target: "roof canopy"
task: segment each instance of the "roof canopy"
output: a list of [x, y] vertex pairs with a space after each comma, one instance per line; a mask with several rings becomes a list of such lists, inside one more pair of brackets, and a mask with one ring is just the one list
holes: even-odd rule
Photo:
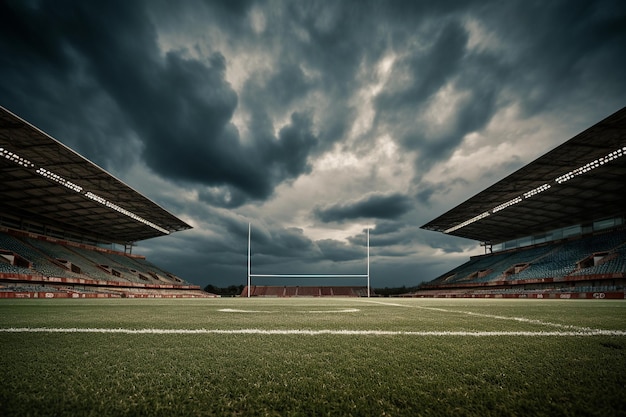
[[494, 244], [577, 224], [585, 224], [599, 219], [626, 215], [626, 111], [625, 107], [466, 201], [423, 226], [422, 228]]
[[190, 226], [93, 163], [12, 113], [0, 106], [0, 214], [47, 227], [70, 231], [75, 235], [84, 236], [89, 239], [101, 242], [127, 243], [159, 236], [191, 228]]

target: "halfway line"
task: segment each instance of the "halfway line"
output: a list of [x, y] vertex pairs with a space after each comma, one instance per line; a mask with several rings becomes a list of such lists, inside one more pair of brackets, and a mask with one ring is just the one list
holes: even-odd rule
[[551, 336], [565, 337], [580, 336], [626, 336], [626, 331], [593, 329], [574, 331], [539, 331], [535, 332], [527, 331], [395, 331], [373, 330], [334, 330], [278, 329], [149, 329], [97, 328], [0, 328], [0, 333], [90, 333], [123, 334], [179, 334], [183, 335], [192, 334], [240, 334], [263, 335], [337, 335], [358, 336], [362, 335], [385, 336], [449, 336], [478, 337], [501, 336], [542, 337]]

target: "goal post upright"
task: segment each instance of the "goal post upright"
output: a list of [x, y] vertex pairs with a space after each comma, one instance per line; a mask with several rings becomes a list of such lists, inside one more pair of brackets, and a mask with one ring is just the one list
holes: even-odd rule
[[247, 265], [247, 297], [251, 298], [251, 277], [269, 277], [284, 278], [288, 277], [297, 278], [367, 278], [367, 297], [370, 298], [370, 231], [369, 226], [366, 230], [367, 254], [367, 274], [252, 274], [251, 269], [251, 222], [248, 225], [248, 242]]
[[251, 290], [250, 288], [251, 284], [251, 223], [249, 223], [248, 232], [248, 247], [247, 268], [247, 297], [250, 298]]
[[370, 295], [370, 230], [368, 226], [367, 231], [367, 296], [369, 299]]

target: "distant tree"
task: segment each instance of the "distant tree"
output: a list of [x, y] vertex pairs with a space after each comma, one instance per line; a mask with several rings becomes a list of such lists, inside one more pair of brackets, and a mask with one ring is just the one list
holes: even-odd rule
[[244, 285], [231, 285], [227, 287], [218, 287], [214, 285], [210, 284], [204, 288], [204, 291], [222, 296], [236, 296], [240, 295], [244, 288]]
[[393, 287], [377, 288], [374, 290], [377, 295], [385, 297], [396, 296], [408, 293], [416, 290], [416, 287], [409, 287], [403, 286], [401, 287]]

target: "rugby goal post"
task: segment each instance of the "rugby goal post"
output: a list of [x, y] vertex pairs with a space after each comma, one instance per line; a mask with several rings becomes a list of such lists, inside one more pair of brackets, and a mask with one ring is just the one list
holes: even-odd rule
[[370, 298], [370, 229], [366, 228], [367, 254], [367, 274], [253, 274], [251, 270], [251, 223], [249, 223], [248, 234], [247, 272], [247, 297], [250, 298], [251, 294], [251, 278], [254, 277], [277, 278], [366, 278], [367, 282], [367, 297]]

